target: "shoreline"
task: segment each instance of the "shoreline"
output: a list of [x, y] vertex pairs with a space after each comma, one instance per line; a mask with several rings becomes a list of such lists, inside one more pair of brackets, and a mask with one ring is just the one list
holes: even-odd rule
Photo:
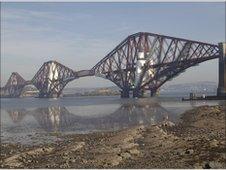
[[96, 132], [89, 134], [62, 135], [63, 141], [52, 144], [43, 144], [35, 146], [30, 146], [15, 144], [1, 144], [1, 152], [0, 167], [3, 168], [209, 168], [226, 168], [225, 125], [225, 106], [201, 106], [188, 111], [182, 114], [181, 121], [175, 125], [171, 122], [166, 121], [160, 124], [147, 126], [139, 125], [134, 127], [112, 132]]

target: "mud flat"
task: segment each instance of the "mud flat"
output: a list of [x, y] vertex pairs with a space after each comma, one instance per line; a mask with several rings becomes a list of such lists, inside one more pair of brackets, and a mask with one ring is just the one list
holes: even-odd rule
[[59, 136], [63, 140], [56, 143], [33, 146], [14, 144], [1, 143], [1, 158], [0, 167], [3, 168], [226, 168], [225, 118], [225, 114], [226, 110], [224, 106], [201, 106], [184, 113], [181, 118], [181, 122], [176, 125], [166, 120], [160, 124], [145, 127], [141, 125], [131, 128], [114, 132], [98, 133], [75, 135], [69, 135]]

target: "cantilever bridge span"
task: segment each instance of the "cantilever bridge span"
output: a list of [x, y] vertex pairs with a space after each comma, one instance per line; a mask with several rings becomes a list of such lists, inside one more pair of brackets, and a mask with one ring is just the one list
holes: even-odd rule
[[121, 89], [121, 97], [128, 98], [131, 90], [133, 93], [133, 97], [140, 97], [145, 90], [150, 90], [153, 96], [162, 84], [178, 75], [188, 68], [208, 60], [219, 58], [224, 55], [219, 45], [212, 44], [196, 41], [156, 34], [143, 32], [140, 32], [129, 36], [125, 39], [101, 60], [92, 68], [89, 70], [76, 71], [61, 64], [56, 61], [49, 61], [44, 63], [35, 75], [30, 81], [26, 81], [17, 73], [12, 73], [6, 85], [1, 89], [11, 97], [18, 97], [22, 91], [23, 87], [29, 84], [33, 84], [39, 91], [39, 97], [59, 97], [64, 87], [70, 82], [81, 77], [90, 76], [95, 76], [102, 77], [111, 81]]

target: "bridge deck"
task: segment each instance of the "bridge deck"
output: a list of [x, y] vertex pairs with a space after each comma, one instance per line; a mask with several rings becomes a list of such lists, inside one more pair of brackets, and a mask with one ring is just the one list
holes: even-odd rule
[[76, 71], [76, 75], [79, 79], [79, 77], [92, 76], [94, 75], [94, 71], [92, 70], [82, 70], [77, 72]]

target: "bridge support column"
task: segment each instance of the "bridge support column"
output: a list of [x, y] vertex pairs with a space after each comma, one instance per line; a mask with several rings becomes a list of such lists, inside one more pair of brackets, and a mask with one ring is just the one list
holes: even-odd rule
[[143, 91], [138, 89], [134, 89], [133, 92], [133, 98], [137, 98], [136, 97], [138, 98], [143, 97]]
[[122, 89], [121, 92], [121, 98], [129, 98], [129, 89]]
[[151, 95], [150, 93], [151, 97], [154, 97], [156, 95], [157, 91], [156, 89], [151, 89]]
[[219, 61], [219, 80], [217, 92], [217, 96], [222, 96], [220, 97], [225, 96], [226, 98], [226, 44], [225, 42], [223, 43], [219, 43], [220, 54]]
[[51, 97], [47, 94], [40, 92], [39, 93], [38, 97], [41, 98], [49, 98]]
[[40, 92], [38, 97], [41, 98], [56, 98], [60, 97], [60, 93], [54, 94], [56, 93], [53, 94], [41, 93]]

